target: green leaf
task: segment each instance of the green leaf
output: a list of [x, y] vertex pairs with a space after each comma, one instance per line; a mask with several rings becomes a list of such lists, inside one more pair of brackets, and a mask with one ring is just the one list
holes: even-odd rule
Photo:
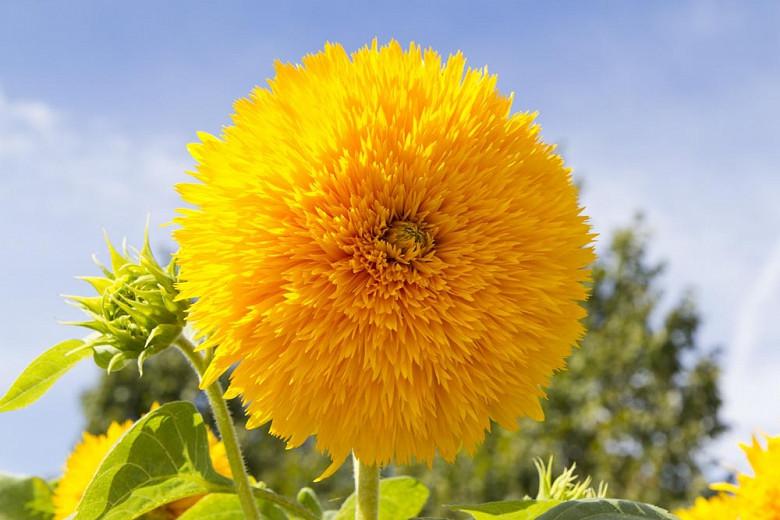
[[92, 352], [89, 348], [81, 348], [85, 343], [81, 340], [67, 340], [56, 345], [34, 359], [15, 381], [7, 392], [0, 400], [0, 413], [24, 408], [38, 399], [65, 373], [79, 361]]
[[[429, 490], [422, 483], [411, 477], [400, 476], [380, 480], [380, 489], [379, 520], [407, 520], [416, 516], [423, 508], [429, 496]], [[346, 500], [333, 519], [338, 520], [352, 520], [355, 516], [355, 495], [351, 494]]]
[[304, 487], [299, 492], [297, 496], [297, 501], [319, 518], [324, 514], [320, 503], [315, 491], [308, 487]]
[[[241, 507], [240, 501], [237, 495], [230, 493], [216, 493], [207, 496], [198, 501], [195, 505], [184, 512], [177, 520], [244, 520], [245, 516]], [[286, 520], [287, 516], [276, 506], [272, 504], [258, 500], [259, 507], [263, 520]]]
[[664, 510], [655, 506], [625, 500], [607, 499], [583, 499], [565, 502], [555, 507], [538, 517], [538, 520], [579, 520], [587, 518], [589, 520], [676, 520], [675, 516]]
[[543, 513], [560, 504], [562, 501], [554, 500], [543, 500], [539, 501], [531, 499], [515, 500], [491, 502], [474, 505], [449, 505], [448, 508], [467, 513], [477, 520], [505, 519], [506, 520], [533, 520]]
[[36, 477], [22, 477], [0, 474], [0, 520], [50, 520], [53, 516], [52, 491], [48, 484], [43, 479]]
[[136, 518], [165, 504], [187, 497], [232, 490], [232, 482], [216, 473], [212, 466], [209, 454], [206, 429], [202, 417], [190, 402], [175, 402], [166, 404], [150, 412], [134, 424], [107, 454], [85, 492], [74, 520], [127, 520]]

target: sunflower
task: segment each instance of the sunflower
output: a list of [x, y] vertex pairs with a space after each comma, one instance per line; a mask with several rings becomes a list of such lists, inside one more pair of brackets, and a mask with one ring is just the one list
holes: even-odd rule
[[765, 449], [757, 437], [753, 436], [751, 445], [742, 444], [741, 447], [745, 453], [753, 471], [753, 476], [741, 473], [737, 475], [737, 480], [736, 484], [723, 483], [714, 485], [713, 489], [734, 493], [739, 503], [739, 520], [780, 520], [780, 436], [773, 437], [767, 436], [766, 441], [767, 445]]
[[736, 483], [718, 483], [710, 486], [720, 494], [708, 499], [698, 498], [692, 508], [675, 512], [683, 520], [722, 520], [780, 520], [780, 437], [766, 437], [766, 448], [764, 448], [758, 438], [754, 436], [750, 445], [741, 444], [753, 471], [753, 476], [741, 473], [737, 474]]
[[541, 141], [533, 113], [511, 113], [512, 97], [498, 93], [496, 76], [466, 67], [460, 52], [447, 58], [413, 44], [406, 51], [395, 41], [381, 47], [376, 42], [350, 55], [339, 45], [327, 44], [322, 52], [304, 57], [302, 65], [275, 63], [276, 77], [236, 103], [232, 123], [219, 137], [201, 133], [190, 149], [196, 161], [195, 182], [177, 186], [189, 208], [180, 210], [177, 232], [182, 297], [194, 300], [189, 319], [216, 354], [204, 380], [206, 386], [235, 363], [228, 396], [242, 395], [252, 428], [271, 421], [270, 430], [294, 448], [315, 434], [318, 449], [331, 455], [334, 471], [351, 451], [365, 464], [431, 462], [437, 451], [449, 461], [462, 449], [473, 453], [493, 421], [514, 430], [520, 417], [544, 418], [539, 401], [554, 371], [564, 369], [566, 357], [583, 333], [581, 303], [586, 297], [593, 238], [569, 172], [554, 147]]
[[[122, 423], [112, 422], [104, 434], [94, 435], [87, 432], [83, 433], [81, 442], [76, 446], [67, 459], [62, 477], [59, 480], [53, 495], [54, 514], [54, 520], [64, 520], [74, 513], [86, 489], [107, 453], [114, 445], [133, 425], [133, 421], [126, 421]], [[223, 443], [217, 439], [212, 432], [208, 430], [208, 438], [209, 450], [213, 465], [216, 471], [227, 477], [232, 476], [226, 456]], [[161, 508], [161, 513], [166, 513], [164, 517], [175, 518], [197, 502], [201, 497], [189, 497], [167, 505]]]
[[53, 495], [53, 502], [55, 513], [54, 520], [62, 520], [68, 518], [76, 509], [81, 499], [83, 494], [106, 454], [116, 442], [133, 425], [132, 421], [126, 421], [122, 423], [112, 422], [105, 434], [94, 435], [87, 432], [83, 433], [81, 442], [76, 446], [67, 459], [62, 477], [58, 482]]
[[737, 520], [737, 503], [734, 495], [723, 494], [719, 494], [707, 499], [699, 496], [695, 501], [692, 507], [675, 511], [675, 514], [682, 520]]

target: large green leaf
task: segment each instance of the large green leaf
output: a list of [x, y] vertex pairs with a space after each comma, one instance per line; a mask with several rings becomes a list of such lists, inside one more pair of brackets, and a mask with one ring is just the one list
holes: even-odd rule
[[[429, 496], [429, 490], [422, 483], [411, 477], [402, 476], [384, 479], [380, 480], [380, 503], [379, 520], [407, 520], [416, 516], [423, 508]], [[352, 520], [355, 516], [355, 495], [351, 494], [346, 500], [333, 519], [338, 520]]]
[[218, 494], [211, 494], [198, 501], [194, 506], [190, 508], [181, 515], [177, 520], [196, 520], [200, 519], [209, 520], [243, 520], [244, 516], [238, 496], [234, 494], [222, 493]]
[[152, 411], [134, 424], [107, 454], [85, 492], [74, 520], [130, 520], [166, 504], [182, 498], [216, 492], [223, 492], [232, 490], [232, 482], [216, 473], [210, 461], [206, 429], [202, 417], [190, 402], [173, 402]]
[[555, 507], [538, 517], [538, 520], [579, 520], [587, 518], [589, 520], [673, 520], [677, 518], [664, 510], [655, 506], [625, 500], [609, 499], [583, 499], [565, 502]]
[[50, 520], [53, 516], [53, 507], [51, 501], [52, 492], [49, 486], [43, 479], [35, 477], [22, 477], [0, 474], [0, 520]]
[[524, 500], [514, 500], [491, 502], [474, 505], [451, 505], [446, 507], [451, 509], [467, 513], [477, 520], [491, 520], [495, 519], [510, 520], [534, 520], [540, 515], [561, 503], [561, 501], [555, 500], [543, 500], [539, 501], [530, 499]]
[[56, 345], [45, 352], [32, 361], [30, 365], [24, 370], [4, 396], [0, 400], [0, 413], [19, 409], [27, 406], [38, 399], [65, 373], [79, 361], [91, 353], [91, 348], [81, 348], [85, 343], [81, 340], [67, 340]]
[[[244, 520], [245, 518], [238, 496], [234, 494], [222, 493], [218, 493], [209, 495], [200, 500], [192, 507], [179, 516], [177, 520]], [[276, 505], [258, 500], [258, 504], [261, 515], [264, 520], [287, 520], [287, 516]]]

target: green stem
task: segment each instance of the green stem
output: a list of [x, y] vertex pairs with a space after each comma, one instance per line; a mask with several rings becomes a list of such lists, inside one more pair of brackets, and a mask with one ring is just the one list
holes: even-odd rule
[[[246, 520], [260, 520], [260, 515], [258, 507], [253, 495], [252, 487], [237, 438], [235, 427], [225, 400], [223, 396], [224, 392], [218, 380], [204, 389], [212, 409], [226, 453], [231, 470], [236, 492], [238, 495]], [[195, 346], [182, 334], [174, 343], [188, 359], [201, 379], [206, 369], [207, 363], [203, 356], [195, 350]]]
[[355, 483], [356, 503], [356, 507], [355, 520], [378, 520], [379, 516], [379, 470], [378, 466], [362, 464], [353, 453], [353, 462]]

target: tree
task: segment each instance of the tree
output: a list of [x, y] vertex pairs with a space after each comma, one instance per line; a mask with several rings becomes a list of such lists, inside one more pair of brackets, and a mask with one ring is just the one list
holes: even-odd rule
[[[690, 500], [703, 486], [701, 455], [706, 443], [725, 429], [718, 415], [721, 404], [718, 387], [719, 371], [714, 353], [701, 347], [696, 336], [701, 321], [693, 299], [688, 294], [668, 310], [661, 309], [661, 266], [647, 260], [648, 238], [640, 222], [631, 228], [618, 231], [594, 268], [592, 296], [588, 302], [587, 335], [569, 360], [569, 369], [555, 376], [545, 404], [545, 422], [522, 421], [519, 433], [494, 429], [474, 457], [460, 456], [452, 466], [439, 460], [430, 468], [415, 466], [401, 470], [414, 473], [433, 489], [432, 511], [440, 500], [476, 502], [535, 494], [536, 478], [531, 459], [553, 455], [559, 468], [576, 462], [579, 472], [610, 484], [610, 494], [672, 507]], [[83, 397], [90, 431], [104, 431], [108, 421], [139, 417], [156, 400], [193, 399], [198, 385], [183, 359], [172, 351], [148, 361], [142, 378], [128, 371], [103, 377], [98, 386]], [[315, 452], [311, 444], [285, 453], [282, 442], [267, 435], [265, 429], [245, 433], [243, 439], [251, 472], [282, 493], [293, 493], [326, 466], [327, 460]], [[327, 496], [346, 496], [352, 488], [348, 468], [317, 486]], [[234, 416], [240, 416], [240, 404], [233, 402]], [[206, 412], [205, 401], [200, 397], [201, 409]]]

